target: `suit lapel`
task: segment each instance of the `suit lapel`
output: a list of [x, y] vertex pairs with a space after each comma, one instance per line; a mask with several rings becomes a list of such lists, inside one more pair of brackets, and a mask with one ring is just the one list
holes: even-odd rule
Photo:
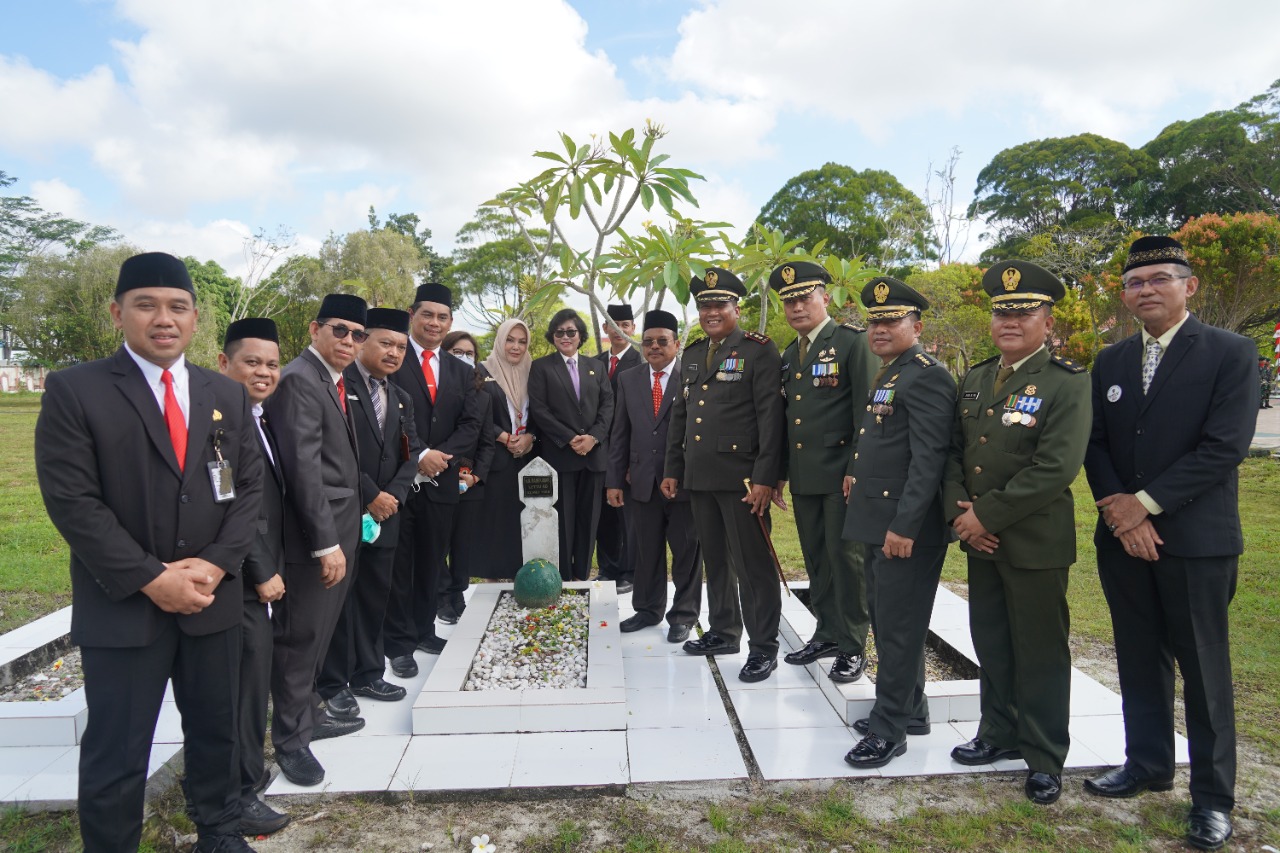
[[195, 468], [199, 467], [203, 446], [210, 434], [215, 400], [210, 384], [210, 378], [197, 368], [188, 364], [189, 403], [187, 455], [184, 472], [184, 479], [192, 474]]
[[[680, 387], [680, 368], [678, 360], [674, 360], [669, 368], [670, 372], [660, 405], [657, 417], [654, 419], [655, 423], [660, 422], [667, 413], [673, 403], [675, 395]], [[648, 408], [652, 413], [652, 405]]]
[[277, 461], [279, 457], [279, 451], [265, 412], [260, 419], [262, 427], [260, 438], [264, 438], [270, 454], [264, 460], [282, 491], [284, 486], [282, 476], [278, 467]]
[[363, 375], [358, 367], [353, 366], [343, 373], [346, 380], [348, 392], [354, 391], [369, 423], [375, 427], [372, 431], [377, 438], [380, 445], [384, 444], [382, 435], [376, 427], [378, 423], [372, 400], [372, 393], [368, 388]]
[[326, 389], [328, 395], [345, 425], [349, 441], [358, 454], [358, 446], [352, 423], [345, 410], [343, 402], [339, 397], [335, 381], [331, 379], [328, 367], [316, 356], [309, 350], [304, 350], [300, 357], [308, 359], [316, 371], [318, 379]]
[[117, 386], [138, 412], [148, 436], [156, 449], [169, 465], [175, 476], [181, 479], [182, 475], [164, 419], [153, 393], [141, 371], [123, 346], [117, 353], [113, 371], [120, 376]]
[[[1174, 336], [1167, 351], [1162, 357], [1147, 393], [1143, 397], [1140, 413], [1145, 411], [1167, 382], [1171, 374], [1175, 372], [1179, 363], [1193, 347], [1198, 336], [1199, 324], [1194, 317], [1189, 317], [1182, 327]], [[1134, 363], [1139, 365], [1137, 389], [1141, 390], [1141, 372], [1140, 359], [1133, 359]]]

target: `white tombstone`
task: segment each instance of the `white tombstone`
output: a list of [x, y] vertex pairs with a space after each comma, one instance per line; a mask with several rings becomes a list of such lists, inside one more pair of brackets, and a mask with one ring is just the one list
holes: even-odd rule
[[560, 560], [558, 511], [554, 507], [558, 494], [558, 476], [554, 468], [541, 458], [536, 458], [525, 466], [519, 475], [519, 497], [524, 506], [521, 512], [522, 546], [524, 562], [540, 558], [548, 560], [559, 569]]

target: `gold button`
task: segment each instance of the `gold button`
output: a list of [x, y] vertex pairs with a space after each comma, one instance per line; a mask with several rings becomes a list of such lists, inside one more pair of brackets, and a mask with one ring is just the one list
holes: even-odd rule
[[887, 498], [890, 494], [889, 491], [885, 490], [887, 491], [883, 491], [882, 496]]
[[859, 458], [859, 454], [856, 452], [855, 451], [854, 458], [856, 460]]
[[873, 409], [872, 408], [871, 405], [867, 405], [869, 406], [866, 406], [866, 411], [869, 412]]
[[853, 478], [850, 478], [851, 485], [854, 484], [856, 484], [856, 477], [851, 477]]
[[971, 495], [971, 500], [976, 501], [980, 497], [976, 494], [972, 494], [974, 495]]
[[803, 446], [802, 443], [797, 443], [796, 445], [796, 449], [802, 449]]
[[699, 417], [695, 419], [695, 422], [699, 424], [702, 423], [702, 419]]
[[695, 441], [699, 441], [701, 440], [701, 436], [699, 435], [695, 435]]
[[986, 436], [981, 436], [979, 439], [979, 443], [982, 444], [986, 444], [988, 440]]
[[801, 396], [800, 394], [796, 394], [794, 399], [797, 401], [799, 401], [801, 400]]
[[801, 424], [801, 420], [800, 418], [796, 418], [794, 423], [796, 424], [794, 425], [799, 425]]
[[865, 434], [865, 428], [860, 428], [859, 433], [860, 435]]
[[981, 474], [982, 472], [982, 467], [980, 466], [975, 466], [974, 471], [975, 474]]
[[701, 386], [701, 390], [706, 391], [708, 390], [709, 386], [705, 384]]
[[731, 446], [732, 451], [736, 451], [738, 448], [739, 447], [735, 444]]
[[844, 446], [846, 442], [846, 441], [842, 439], [839, 443], [841, 445], [839, 446]]
[[799, 380], [800, 379], [801, 379], [803, 374], [799, 372], [798, 371], [795, 375], [795, 379]]
[[699, 400], [698, 403], [699, 406], [703, 406], [705, 405], [705, 401], [701, 400]]
[[994, 414], [993, 409], [989, 408], [985, 411], [987, 416], [991, 416]]
[[969, 410], [970, 409], [966, 408], [962, 410], [962, 414], [966, 416], [969, 412]]

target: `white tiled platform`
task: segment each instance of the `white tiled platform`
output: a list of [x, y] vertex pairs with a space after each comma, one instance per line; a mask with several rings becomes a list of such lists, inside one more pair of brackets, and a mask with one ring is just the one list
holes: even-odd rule
[[[470, 734], [414, 734], [413, 701], [388, 703], [360, 700], [366, 728], [353, 736], [313, 743], [313, 750], [327, 771], [326, 782], [317, 788], [301, 788], [278, 776], [267, 795], [354, 791], [449, 791], [519, 788], [612, 786], [636, 783], [747, 778], [749, 772], [707, 660], [685, 654], [665, 640], [665, 624], [621, 636], [621, 667], [625, 685], [626, 730], [585, 732], [571, 715], [590, 711], [565, 711], [564, 732], [500, 731]], [[742, 654], [717, 659], [734, 713], [740, 722], [752, 757], [766, 780], [957, 774], [1025, 770], [1023, 761], [1003, 761], [989, 767], [964, 767], [949, 760], [950, 748], [974, 736], [978, 718], [976, 681], [930, 684], [932, 734], [908, 739], [909, 751], [880, 770], [854, 771], [842, 759], [858, 737], [845, 723], [868, 710], [875, 691], [867, 680], [838, 688], [827, 680], [822, 666], [796, 667], [782, 663], [769, 680], [745, 685], [735, 677], [747, 653]], [[1124, 740], [1119, 697], [1078, 670], [1073, 673], [1070, 768], [1122, 764]], [[75, 795], [75, 747], [0, 748], [0, 801], [71, 805]], [[940, 588], [933, 616], [933, 631], [971, 658], [966, 601]], [[797, 598], [785, 598], [780, 655], [800, 645], [813, 629], [812, 619]], [[152, 759], [153, 770], [174, 754], [180, 731], [171, 702], [163, 712]], [[441, 658], [417, 652], [420, 674], [412, 680], [389, 677], [416, 697]], [[618, 599], [618, 619], [632, 615], [629, 594]], [[1186, 741], [1178, 736], [1179, 762], [1186, 762]], [[448, 638], [456, 626], [439, 625], [440, 635]]]

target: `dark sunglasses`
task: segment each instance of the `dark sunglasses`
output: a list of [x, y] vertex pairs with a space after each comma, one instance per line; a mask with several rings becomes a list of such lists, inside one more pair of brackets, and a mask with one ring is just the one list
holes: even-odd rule
[[553, 335], [559, 338], [569, 338], [576, 337], [579, 333], [578, 329], [574, 328], [569, 329], [558, 329], [554, 330]]
[[368, 339], [369, 333], [365, 331], [352, 329], [344, 325], [338, 324], [320, 323], [321, 326], [328, 326], [331, 330], [334, 337], [340, 340], [345, 339], [349, 333], [355, 343], [363, 343]]

